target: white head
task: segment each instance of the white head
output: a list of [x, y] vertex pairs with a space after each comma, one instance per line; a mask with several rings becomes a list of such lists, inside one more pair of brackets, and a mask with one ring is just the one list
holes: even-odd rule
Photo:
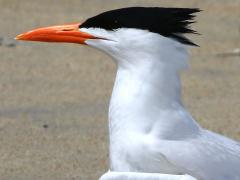
[[91, 34], [97, 37], [101, 37], [105, 39], [90, 39], [85, 41], [86, 44], [90, 46], [100, 50], [106, 53], [112, 57], [118, 66], [127, 67], [135, 66], [144, 63], [144, 65], [148, 64], [147, 62], [153, 61], [157, 61], [163, 65], [168, 66], [172, 68], [176, 67], [180, 70], [186, 68], [187, 64], [188, 54], [184, 45], [173, 39], [165, 37], [159, 34], [151, 32], [147, 30], [142, 30], [131, 28], [123, 28], [113, 31], [108, 31], [103, 29], [97, 28], [81, 28], [80, 30], [87, 33]]

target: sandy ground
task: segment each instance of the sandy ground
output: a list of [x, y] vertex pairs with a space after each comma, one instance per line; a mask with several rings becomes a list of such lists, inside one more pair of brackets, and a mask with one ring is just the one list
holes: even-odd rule
[[109, 57], [95, 50], [77, 45], [16, 42], [12, 39], [17, 34], [37, 27], [79, 21], [103, 11], [126, 6], [159, 6], [198, 7], [204, 10], [197, 18], [198, 23], [193, 26], [203, 35], [190, 37], [202, 47], [191, 49], [191, 69], [183, 74], [183, 95], [185, 104], [193, 115], [202, 126], [236, 139], [240, 141], [240, 70], [240, 56], [236, 54], [224, 54], [240, 47], [240, 0], [171, 0], [167, 1], [145, 0], [130, 0], [126, 1], [108, 0], [40, 0], [0, 0], [0, 114], [0, 180], [30, 180], [34, 179], [55, 180], [67, 179], [95, 180], [108, 169], [107, 108], [114, 78], [115, 67]]

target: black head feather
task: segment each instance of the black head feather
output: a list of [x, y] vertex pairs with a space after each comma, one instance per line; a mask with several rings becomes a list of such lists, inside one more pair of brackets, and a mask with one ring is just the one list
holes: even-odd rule
[[108, 11], [88, 19], [84, 23], [80, 25], [80, 28], [88, 28], [92, 27], [101, 28], [108, 30], [115, 30], [121, 28], [133, 28], [147, 30], [151, 32], [157, 33], [163, 36], [173, 38], [178, 41], [184, 44], [191, 45], [197, 45], [182, 35], [188, 33], [192, 33], [196, 34], [196, 31], [189, 28], [189, 25], [195, 22], [193, 20], [195, 16], [194, 13], [201, 11], [196, 8], [190, 9], [192, 8], [173, 8], [151, 7], [128, 7], [130, 8], [125, 8]]

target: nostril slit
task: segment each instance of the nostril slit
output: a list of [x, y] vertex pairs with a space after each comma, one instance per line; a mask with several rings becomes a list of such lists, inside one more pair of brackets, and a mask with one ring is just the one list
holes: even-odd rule
[[72, 29], [64, 29], [61, 31], [72, 31]]

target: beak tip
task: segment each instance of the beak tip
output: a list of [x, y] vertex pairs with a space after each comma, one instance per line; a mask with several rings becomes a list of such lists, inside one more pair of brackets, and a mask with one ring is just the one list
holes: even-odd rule
[[18, 40], [22, 40], [23, 35], [21, 34], [19, 35], [18, 35], [13, 39]]

